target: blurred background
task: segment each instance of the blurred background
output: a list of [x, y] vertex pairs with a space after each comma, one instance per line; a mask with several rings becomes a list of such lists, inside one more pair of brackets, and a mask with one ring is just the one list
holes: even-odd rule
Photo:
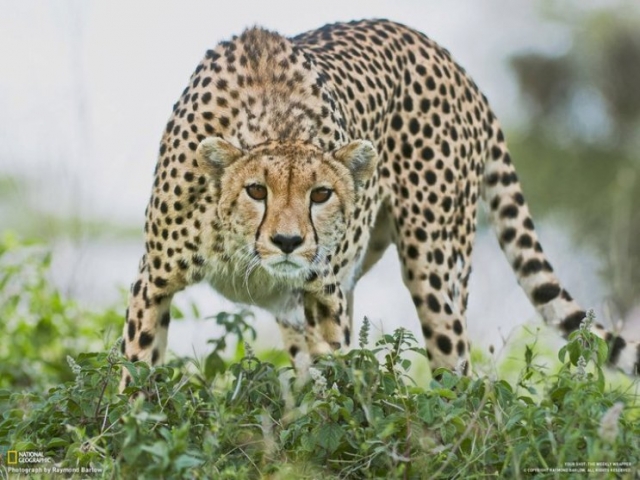
[[[487, 96], [506, 130], [512, 154], [544, 248], [565, 286], [584, 307], [595, 309], [601, 322], [623, 327], [630, 337], [640, 337], [640, 79], [640, 4], [635, 0], [565, 0], [529, 2], [524, 0], [463, 0], [452, 2], [413, 0], [234, 1], [230, 2], [195, 1], [165, 2], [112, 0], [108, 2], [0, 0], [0, 230], [16, 232], [22, 238], [43, 240], [52, 250], [52, 280], [65, 295], [94, 310], [117, 304], [124, 313], [123, 291], [133, 279], [143, 247], [142, 226], [161, 134], [172, 107], [206, 49], [256, 23], [289, 36], [336, 21], [384, 16], [418, 29], [449, 49]], [[468, 319], [472, 338], [477, 346], [500, 345], [516, 325], [534, 322], [535, 313], [518, 286], [492, 234], [483, 226], [476, 240]], [[417, 317], [401, 281], [395, 250], [390, 249], [377, 267], [357, 286], [355, 311], [358, 324], [366, 314], [375, 331], [389, 333], [399, 324], [419, 333]], [[170, 347], [177, 354], [203, 353], [216, 328], [188, 313], [185, 320], [173, 322]], [[200, 284], [177, 296], [176, 301], [187, 312], [199, 311], [201, 317], [236, 308]], [[277, 330], [267, 314], [257, 311], [256, 326], [266, 347], [280, 345]]]

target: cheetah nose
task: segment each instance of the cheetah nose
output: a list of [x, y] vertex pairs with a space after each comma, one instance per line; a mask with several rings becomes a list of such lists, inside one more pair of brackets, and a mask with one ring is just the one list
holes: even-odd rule
[[272, 243], [276, 245], [282, 252], [288, 254], [292, 252], [303, 243], [303, 238], [298, 235], [289, 235], [275, 234], [271, 239]]

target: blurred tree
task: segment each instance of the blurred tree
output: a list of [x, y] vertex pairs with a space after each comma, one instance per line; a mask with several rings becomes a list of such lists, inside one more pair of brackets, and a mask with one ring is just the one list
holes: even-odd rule
[[567, 51], [555, 56], [536, 53], [524, 53], [511, 58], [511, 65], [517, 77], [528, 119], [525, 135], [515, 137], [512, 147], [523, 177], [527, 180], [526, 191], [532, 198], [531, 203], [545, 205], [549, 210], [557, 203], [564, 206], [565, 211], [581, 219], [575, 230], [581, 238], [592, 239], [607, 260], [607, 284], [611, 285], [612, 298], [623, 316], [640, 302], [640, 160], [640, 28], [640, 10], [633, 2], [621, 2], [623, 7], [586, 10], [576, 2], [545, 3], [547, 16], [564, 24], [569, 31], [571, 42]]

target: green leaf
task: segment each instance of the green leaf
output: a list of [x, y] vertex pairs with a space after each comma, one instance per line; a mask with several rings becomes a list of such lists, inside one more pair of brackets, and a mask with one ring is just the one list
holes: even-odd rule
[[567, 345], [565, 345], [559, 350], [558, 355], [558, 357], [560, 361], [560, 362], [565, 363], [565, 357], [567, 353]]
[[204, 460], [198, 458], [187, 454], [182, 454], [173, 462], [175, 469], [179, 471], [188, 469], [202, 465], [204, 462]]
[[179, 308], [174, 304], [172, 304], [170, 308], [171, 316], [172, 319], [183, 319], [185, 316], [181, 309]]
[[54, 437], [49, 440], [46, 444], [47, 449], [58, 447], [62, 447], [67, 446], [69, 442], [68, 439], [58, 438], [59, 437]]
[[344, 435], [342, 428], [337, 425], [332, 423], [328, 423], [323, 425], [316, 429], [317, 441], [319, 445], [326, 449], [329, 453], [333, 453], [339, 446]]
[[142, 445], [141, 449], [159, 458], [166, 458], [168, 455], [168, 444], [163, 442], [158, 441], [150, 445]]
[[570, 359], [572, 365], [577, 365], [580, 357], [583, 353], [583, 348], [581, 344], [577, 341], [573, 341], [568, 344], [568, 348]]
[[457, 395], [452, 390], [444, 389], [434, 389], [434, 393], [438, 394], [441, 397], [453, 400], [453, 399], [457, 398]]
[[602, 365], [606, 364], [608, 358], [609, 350], [607, 343], [602, 339], [600, 337], [596, 337], [597, 357], [598, 365]]
[[300, 445], [303, 450], [309, 452], [311, 452], [315, 450], [317, 444], [316, 439], [314, 435], [307, 434], [303, 434], [300, 438]]
[[226, 368], [226, 364], [217, 351], [213, 350], [205, 359], [204, 371], [206, 379], [211, 379], [217, 375], [225, 372]]

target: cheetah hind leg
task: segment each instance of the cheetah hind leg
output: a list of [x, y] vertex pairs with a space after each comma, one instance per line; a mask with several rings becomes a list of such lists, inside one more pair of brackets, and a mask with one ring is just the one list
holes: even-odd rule
[[[427, 355], [432, 372], [440, 367], [455, 370], [465, 375], [471, 374], [470, 353], [470, 343], [468, 339], [466, 324], [466, 294], [462, 291], [463, 283], [460, 278], [449, 282], [445, 281], [452, 273], [448, 270], [446, 259], [442, 264], [434, 263], [423, 275], [424, 266], [408, 257], [403, 260], [403, 280], [410, 293], [417, 311], [426, 345]], [[455, 258], [459, 253], [454, 253], [451, 244], [430, 245], [421, 244], [416, 247], [419, 252], [415, 259], [426, 258], [428, 249], [431, 257]]]

